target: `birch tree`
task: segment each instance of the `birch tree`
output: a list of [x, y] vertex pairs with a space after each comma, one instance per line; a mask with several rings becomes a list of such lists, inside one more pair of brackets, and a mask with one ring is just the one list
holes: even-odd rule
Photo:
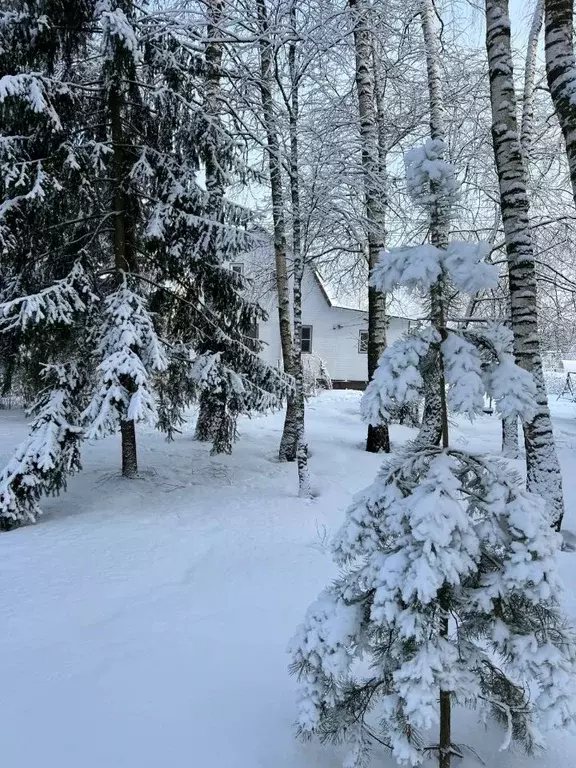
[[573, 0], [545, 0], [545, 48], [547, 79], [555, 111], [563, 133], [570, 172], [573, 195], [576, 204], [576, 57], [574, 53], [573, 33], [574, 7]]
[[486, 0], [486, 44], [489, 63], [493, 145], [499, 182], [501, 207], [506, 244], [510, 297], [511, 326], [514, 336], [514, 351], [517, 363], [534, 376], [537, 388], [537, 409], [533, 418], [523, 422], [526, 452], [527, 486], [529, 490], [544, 497], [552, 511], [555, 524], [560, 529], [563, 515], [562, 479], [555, 446], [543, 375], [538, 336], [537, 292], [534, 251], [529, 219], [529, 205], [517, 117], [510, 37], [510, 23], [507, 0]]
[[[439, 159], [443, 159], [446, 134], [445, 113], [437, 35], [434, 22], [435, 12], [432, 0], [421, 0], [419, 7], [425, 51], [429, 106], [430, 135], [433, 141], [437, 141], [441, 155]], [[425, 391], [422, 425], [417, 439], [425, 444], [439, 444], [446, 426], [443, 422], [446, 413], [444, 389], [444, 384], [442, 380], [437, 387], [434, 382]], [[433, 185], [430, 191], [432, 202], [430, 208], [430, 242], [437, 247], [445, 247], [448, 240], [449, 232], [448, 210], [441, 199], [437, 198]], [[440, 302], [443, 294], [441, 282], [444, 278], [440, 277], [438, 285], [432, 288], [430, 298], [432, 315], [440, 326], [444, 324], [444, 308]]]
[[[376, 114], [376, 100], [373, 55], [373, 45], [371, 36], [369, 7], [364, 0], [349, 0], [352, 16], [356, 63], [355, 70], [361, 143], [368, 253], [368, 269], [373, 269], [385, 244], [385, 210], [386, 204], [378, 152], [378, 128]], [[386, 346], [386, 297], [369, 284], [368, 291], [368, 380], [372, 379], [380, 357]], [[390, 451], [388, 428], [384, 425], [373, 426], [369, 424], [366, 445], [366, 450], [370, 452]]]
[[[538, 42], [544, 18], [544, 0], [537, 0], [533, 13], [527, 44], [524, 72], [524, 84], [522, 104], [522, 112], [520, 138], [525, 163], [529, 164], [530, 160], [534, 128], [534, 105], [535, 83], [537, 64]], [[519, 437], [518, 418], [502, 420], [502, 452], [506, 457], [514, 459], [519, 457], [518, 441]]]
[[[275, 65], [275, 45], [268, 14], [266, 0], [256, 0], [260, 65], [260, 74], [259, 85], [263, 118], [266, 132], [267, 158], [272, 206], [272, 214], [274, 237], [275, 266], [281, 346], [285, 371], [292, 375], [295, 371], [293, 338], [290, 311], [290, 292], [288, 276], [287, 241], [285, 211], [285, 200], [282, 175], [283, 162], [277, 124], [273, 92]], [[296, 460], [298, 436], [297, 415], [298, 406], [294, 396], [288, 396], [285, 420], [279, 451], [279, 460], [284, 461], [292, 461]]]
[[302, 283], [304, 271], [304, 256], [302, 252], [302, 217], [300, 193], [299, 117], [300, 106], [299, 102], [300, 74], [298, 70], [297, 27], [297, 0], [292, 0], [289, 11], [291, 38], [288, 51], [288, 60], [290, 89], [287, 104], [289, 118], [290, 169], [289, 171], [292, 223], [293, 279], [293, 361], [295, 381], [294, 406], [294, 417], [296, 424], [296, 439], [299, 486], [299, 495], [304, 498], [310, 496], [310, 483], [308, 465], [308, 449], [305, 440], [305, 409], [303, 363], [302, 358]]
[[528, 37], [524, 71], [524, 83], [522, 107], [521, 133], [520, 138], [525, 157], [529, 155], [533, 134], [534, 106], [535, 82], [537, 67], [538, 44], [544, 18], [544, 0], [536, 0]]

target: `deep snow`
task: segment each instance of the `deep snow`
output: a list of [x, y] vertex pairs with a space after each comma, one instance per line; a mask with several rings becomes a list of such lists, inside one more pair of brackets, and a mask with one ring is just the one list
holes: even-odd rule
[[[372, 481], [381, 458], [363, 452], [358, 392], [329, 392], [311, 400], [307, 410], [311, 473], [317, 497], [311, 501], [297, 499], [296, 467], [275, 462], [283, 414], [241, 421], [241, 438], [232, 456], [209, 457], [209, 447], [194, 441], [189, 430], [169, 444], [157, 432], [140, 433], [141, 480], [127, 481], [118, 476], [119, 448], [115, 437], [92, 444], [84, 451], [84, 471], [72, 480], [67, 494], [44, 502], [45, 515], [37, 525], [0, 535], [0, 682], [0, 753], [3, 765], [19, 768], [181, 768], [336, 768], [342, 764], [338, 749], [296, 742], [293, 736], [296, 682], [288, 676], [286, 645], [309, 603], [336, 572], [322, 542], [339, 524], [352, 494]], [[477, 724], [474, 712], [459, 713], [454, 738], [473, 747], [490, 768], [573, 766], [576, 762], [576, 737], [554, 733], [544, 758], [498, 752], [500, 731]], [[576, 496], [576, 404], [552, 401], [555, 427], [566, 492], [568, 529], [573, 528]], [[452, 426], [454, 443], [473, 450], [498, 452], [500, 423], [487, 415], [470, 424], [462, 419]], [[0, 462], [6, 460], [27, 429], [22, 411], [0, 411]], [[570, 613], [576, 618], [576, 599], [572, 587], [576, 554], [560, 554]], [[393, 426], [392, 437], [396, 446], [413, 433], [409, 429]], [[374, 763], [388, 768], [394, 763], [384, 754]], [[469, 756], [458, 764], [467, 768], [479, 763]]]

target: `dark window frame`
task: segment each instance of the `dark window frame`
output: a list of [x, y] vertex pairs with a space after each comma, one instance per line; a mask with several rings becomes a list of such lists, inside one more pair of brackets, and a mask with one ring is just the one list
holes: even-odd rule
[[[304, 354], [311, 354], [313, 350], [313, 325], [301, 325], [301, 352]], [[308, 338], [304, 339], [304, 331], [305, 329], [310, 332]], [[309, 349], [304, 348], [305, 343], [309, 344]]]
[[364, 329], [359, 329], [358, 346], [358, 354], [368, 354], [368, 344], [369, 334], [368, 330]]

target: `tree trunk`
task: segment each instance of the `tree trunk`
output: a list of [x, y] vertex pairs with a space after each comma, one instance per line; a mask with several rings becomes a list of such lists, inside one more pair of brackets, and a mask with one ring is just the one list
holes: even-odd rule
[[[544, 15], [544, 0], [537, 0], [533, 15], [528, 38], [524, 72], [524, 85], [522, 105], [522, 113], [520, 137], [520, 141], [526, 168], [531, 158], [533, 127], [535, 82], [539, 36], [541, 31]], [[519, 435], [518, 418], [509, 418], [502, 419], [502, 452], [505, 457], [513, 459], [519, 458], [519, 448], [518, 441]], [[510, 309], [508, 305], [508, 326], [510, 323]]]
[[515, 459], [519, 458], [519, 449], [518, 440], [519, 436], [518, 419], [516, 418], [507, 417], [502, 419], [502, 452], [504, 456], [511, 459]]
[[547, 78], [554, 106], [564, 137], [574, 199], [576, 204], [576, 60], [573, 44], [573, 23], [574, 5], [573, 0], [545, 0], [545, 49]]
[[[264, 122], [266, 128], [268, 164], [271, 190], [277, 292], [279, 325], [284, 368], [287, 373], [294, 375], [292, 336], [290, 312], [290, 298], [287, 263], [287, 248], [283, 190], [281, 153], [276, 123], [272, 86], [274, 73], [274, 56], [267, 11], [266, 0], [256, 0], [259, 31], [260, 71], [260, 91]], [[297, 403], [294, 395], [288, 397], [285, 421], [279, 452], [279, 461], [292, 461], [296, 460], [298, 435], [297, 424]]]
[[[430, 122], [430, 134], [432, 139], [445, 141], [445, 113], [437, 36], [434, 24], [435, 12], [431, 0], [421, 0], [420, 12], [426, 59]], [[424, 394], [425, 398], [422, 422], [417, 441], [423, 444], [439, 445], [443, 435], [444, 410], [446, 406], [443, 375], [437, 383], [430, 378]], [[447, 206], [437, 199], [430, 210], [430, 238], [432, 243], [440, 248], [447, 248], [449, 236], [449, 219]], [[430, 294], [432, 321], [439, 325], [444, 310], [441, 302], [442, 296], [442, 287], [441, 282]]]
[[[420, 11], [426, 56], [430, 119], [430, 135], [433, 140], [445, 142], [445, 114], [437, 36], [434, 21], [435, 12], [432, 0], [421, 0]], [[449, 425], [443, 355], [440, 348], [438, 352], [437, 374], [425, 394], [425, 404], [423, 421], [418, 440], [429, 437], [432, 444], [436, 445], [441, 441], [443, 448], [449, 448]], [[442, 194], [438, 185], [431, 181], [430, 190], [433, 201], [430, 212], [430, 241], [436, 247], [446, 249], [449, 241], [449, 202]], [[439, 768], [450, 768], [452, 755], [451, 732], [451, 691], [440, 690]], [[446, 338], [444, 296], [445, 277], [441, 275], [430, 291], [431, 321], [442, 338]], [[441, 619], [440, 636], [447, 637], [449, 629], [448, 617]]]
[[208, 442], [214, 439], [218, 426], [219, 419], [221, 415], [215, 405], [214, 398], [210, 397], [209, 392], [202, 392], [199, 399], [199, 409], [195, 429], [195, 439], [204, 442]]
[[486, 0], [486, 43], [489, 65], [493, 125], [492, 133], [499, 183], [509, 276], [511, 325], [514, 336], [514, 351], [517, 364], [533, 374], [537, 389], [537, 408], [535, 416], [531, 422], [523, 424], [525, 439], [528, 489], [539, 494], [546, 500], [556, 526], [560, 528], [564, 511], [561, 474], [556, 452], [542, 369], [538, 335], [537, 312], [537, 292], [533, 244], [529, 224], [529, 209], [522, 153], [517, 121], [510, 36], [510, 25], [507, 0]]
[[[363, 0], [348, 0], [353, 17], [356, 64], [355, 74], [359, 109], [359, 122], [362, 151], [362, 160], [368, 252], [368, 265], [370, 271], [375, 267], [385, 243], [385, 198], [384, 179], [380, 178], [380, 170], [378, 154], [378, 130], [376, 112], [373, 50], [368, 12]], [[369, 286], [368, 291], [368, 380], [372, 379], [380, 357], [386, 346], [386, 332], [387, 324], [385, 295]], [[366, 450], [370, 452], [390, 451], [388, 425], [368, 426]]]
[[[108, 104], [109, 109], [113, 150], [113, 178], [114, 190], [113, 194], [114, 222], [114, 263], [118, 284], [122, 282], [124, 275], [136, 270], [136, 260], [130, 216], [130, 202], [126, 187], [130, 169], [130, 163], [127, 154], [127, 142], [124, 135], [122, 87], [120, 77], [114, 76], [110, 85]], [[121, 441], [122, 475], [131, 478], [135, 477], [138, 471], [136, 433], [134, 421], [121, 420]], [[127, 377], [123, 383], [129, 390], [133, 380]]]
[[137, 447], [135, 429], [135, 424], [133, 420], [121, 420], [121, 456], [122, 476], [133, 479], [138, 475]]
[[[223, 10], [223, 0], [208, 0], [206, 11], [207, 15], [205, 57], [206, 62], [204, 111], [211, 121], [208, 130], [215, 132], [221, 119], [222, 107], [221, 80], [222, 60], [221, 25]], [[200, 397], [200, 408], [196, 428], [196, 440], [213, 441], [212, 454], [231, 453], [232, 445], [236, 435], [237, 414], [232, 412], [223, 398], [207, 394]], [[226, 180], [216, 154], [217, 140], [206, 142], [206, 150], [204, 156], [206, 187], [208, 194], [208, 215], [214, 222], [223, 223], [223, 205]], [[209, 246], [216, 251], [217, 247], [217, 233], [212, 231]]]
[[304, 267], [304, 260], [302, 250], [298, 131], [299, 109], [299, 86], [296, 55], [296, 42], [297, 37], [296, 20], [296, 0], [293, 0], [290, 11], [291, 28], [293, 40], [289, 46], [288, 55], [291, 90], [289, 104], [290, 154], [290, 185], [292, 212], [293, 285], [293, 315], [294, 331], [293, 364], [295, 380], [294, 411], [296, 426], [297, 457], [299, 486], [299, 496], [305, 498], [311, 496], [308, 462], [308, 449], [305, 438], [305, 411], [304, 382], [301, 345], [302, 329], [302, 283]]
[[521, 144], [526, 158], [529, 156], [533, 132], [535, 79], [537, 63], [538, 43], [544, 16], [544, 0], [537, 0], [533, 16], [528, 39], [524, 76], [524, 86], [522, 108], [521, 135]]

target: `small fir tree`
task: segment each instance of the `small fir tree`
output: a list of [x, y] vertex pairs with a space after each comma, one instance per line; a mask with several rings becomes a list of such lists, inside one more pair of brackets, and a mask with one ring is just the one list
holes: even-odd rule
[[[522, 489], [521, 482], [506, 464], [449, 447], [447, 409], [473, 417], [483, 411], [485, 391], [493, 398], [502, 417], [528, 418], [535, 407], [535, 387], [530, 375], [516, 365], [510, 351], [510, 331], [497, 326], [469, 332], [449, 327], [443, 317], [445, 285], [470, 293], [492, 285], [498, 274], [485, 261], [483, 244], [451, 243], [445, 249], [429, 245], [383, 253], [370, 279], [385, 293], [402, 285], [434, 296], [430, 325], [410, 333], [384, 351], [374, 378], [363, 397], [363, 414], [371, 424], [389, 420], [391, 410], [417, 401], [431, 381], [441, 383], [442, 446], [417, 440], [384, 464], [373, 484], [354, 501], [332, 546], [334, 559], [344, 572], [310, 607], [290, 646], [292, 668], [301, 681], [298, 724], [300, 735], [345, 742], [351, 747], [346, 767], [367, 765], [372, 743], [387, 744], [400, 764], [416, 765], [435, 752], [440, 768], [449, 768], [452, 756], [462, 752], [451, 736], [451, 710], [456, 704], [471, 706], [505, 725], [504, 747], [518, 741], [530, 751], [543, 745], [543, 730], [573, 724], [575, 712], [572, 692], [576, 670], [576, 644], [559, 607], [560, 585], [555, 570], [555, 557], [562, 541], [551, 528], [552, 516], [542, 499]], [[438, 148], [431, 142], [408, 157], [409, 171], [421, 178], [413, 193], [424, 198], [433, 179], [436, 194], [453, 195], [453, 171], [445, 162], [438, 162]], [[429, 730], [439, 725], [439, 740], [429, 738]]]

